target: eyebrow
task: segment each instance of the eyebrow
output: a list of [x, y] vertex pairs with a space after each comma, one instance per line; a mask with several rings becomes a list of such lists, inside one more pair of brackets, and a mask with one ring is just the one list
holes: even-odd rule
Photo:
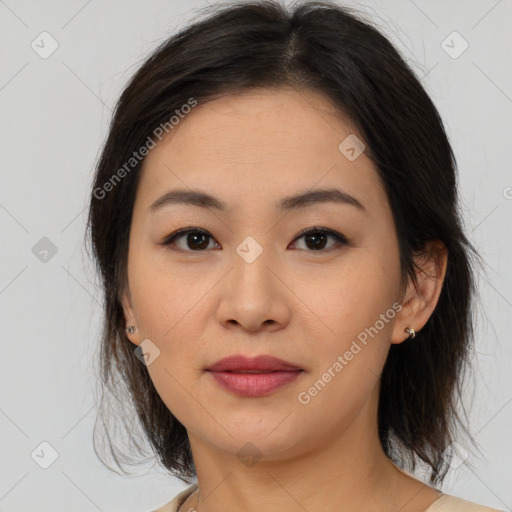
[[[353, 206], [362, 212], [368, 213], [363, 204], [357, 199], [348, 193], [336, 188], [328, 189], [317, 189], [286, 197], [280, 200], [277, 204], [277, 208], [278, 212], [294, 210], [303, 208], [322, 203], [330, 203], [345, 204]], [[182, 204], [205, 208], [213, 208], [220, 211], [227, 211], [228, 205], [218, 198], [198, 190], [173, 190], [168, 192], [153, 202], [148, 209], [148, 213], [153, 213], [166, 205], [175, 204]]]

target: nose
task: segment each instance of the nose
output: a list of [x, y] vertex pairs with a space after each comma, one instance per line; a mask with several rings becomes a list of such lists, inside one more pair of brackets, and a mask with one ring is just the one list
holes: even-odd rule
[[227, 329], [241, 329], [252, 332], [265, 331], [270, 332], [285, 328], [289, 322], [291, 305], [289, 299], [293, 294], [286, 285], [283, 273], [278, 263], [270, 258], [270, 251], [263, 251], [254, 261], [243, 257], [243, 253], [234, 253], [231, 259], [232, 269], [225, 277], [220, 284], [221, 288], [221, 296], [217, 312], [218, 322]]

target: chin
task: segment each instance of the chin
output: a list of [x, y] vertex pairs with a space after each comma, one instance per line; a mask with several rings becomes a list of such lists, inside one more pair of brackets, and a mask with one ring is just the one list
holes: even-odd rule
[[282, 423], [283, 417], [256, 423], [248, 418], [240, 424], [230, 424], [229, 432], [231, 436], [223, 431], [221, 438], [212, 436], [212, 430], [209, 430], [206, 436], [210, 443], [222, 450], [236, 456], [242, 460], [247, 456], [265, 460], [278, 460], [294, 454], [302, 444], [304, 451], [311, 442], [311, 436], [302, 439], [297, 436], [299, 430], [292, 424], [285, 426], [286, 420]]

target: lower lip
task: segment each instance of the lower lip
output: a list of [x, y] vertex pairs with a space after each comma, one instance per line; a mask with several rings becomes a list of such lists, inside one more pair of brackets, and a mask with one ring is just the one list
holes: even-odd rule
[[268, 395], [280, 388], [296, 380], [302, 372], [302, 369], [297, 371], [279, 371], [259, 374], [251, 373], [219, 372], [209, 372], [216, 381], [218, 383], [225, 388], [239, 395], [251, 397], [258, 397]]

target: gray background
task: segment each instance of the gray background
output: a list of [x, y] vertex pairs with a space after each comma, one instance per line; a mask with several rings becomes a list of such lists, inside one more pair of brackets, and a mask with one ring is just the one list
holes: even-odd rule
[[[0, 70], [1, 148], [0, 224], [1, 228], [0, 305], [2, 343], [0, 401], [0, 511], [147, 511], [167, 501], [187, 485], [153, 465], [137, 478], [123, 478], [108, 471], [95, 456], [91, 439], [96, 407], [94, 391], [97, 381], [91, 360], [98, 346], [101, 294], [82, 243], [86, 217], [87, 194], [113, 106], [126, 81], [159, 42], [194, 18], [194, 9], [206, 6], [206, 1], [152, 0], [148, 1], [90, 0], [56, 1], [0, 0], [1, 66]], [[470, 457], [451, 470], [442, 491], [511, 511], [512, 407], [511, 335], [512, 323], [511, 220], [512, 216], [511, 127], [512, 104], [511, 41], [512, 2], [508, 0], [452, 1], [398, 0], [394, 1], [353, 2], [369, 12], [412, 64], [442, 115], [459, 164], [461, 197], [467, 233], [486, 261], [486, 272], [479, 275], [480, 304], [474, 367], [476, 386], [468, 387], [466, 407], [471, 417], [471, 429], [485, 456]], [[57, 50], [45, 59], [40, 54], [51, 49], [49, 36], [39, 36], [46, 30], [58, 44]], [[48, 442], [59, 455], [46, 470], [38, 465], [50, 461], [51, 449], [40, 443]], [[465, 41], [470, 46], [459, 56]]]

